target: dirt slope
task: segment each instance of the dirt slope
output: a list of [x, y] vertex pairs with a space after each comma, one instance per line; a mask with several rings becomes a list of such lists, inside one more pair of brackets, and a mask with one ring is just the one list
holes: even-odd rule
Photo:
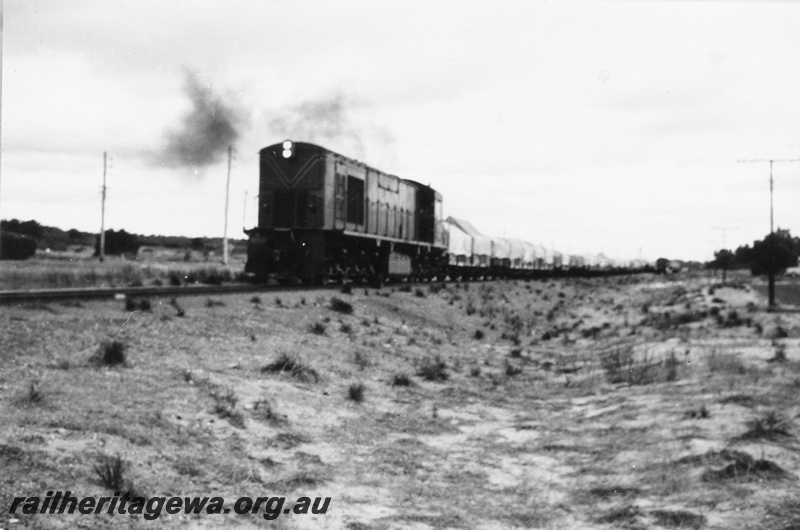
[[[126, 311], [124, 301], [39, 305], [0, 309], [0, 507], [0, 528], [344, 528], [353, 530], [403, 528], [791, 528], [799, 523], [797, 416], [800, 412], [800, 318], [795, 312], [766, 313], [763, 299], [746, 284], [715, 288], [709, 279], [637, 277], [372, 289], [354, 288], [351, 294], [322, 291], [258, 297], [234, 295], [210, 299], [151, 300], [151, 310]], [[111, 496], [94, 469], [117, 455], [125, 463], [124, 488], [145, 496], [222, 496], [230, 508], [238, 496], [286, 496], [288, 505], [300, 496], [332, 497], [326, 514], [282, 515], [271, 522], [258, 515], [161, 515], [157, 522], [129, 515], [8, 515], [13, 497], [68, 489], [77, 495]], [[102, 342], [123, 344], [125, 364], [106, 367], [99, 358]]]

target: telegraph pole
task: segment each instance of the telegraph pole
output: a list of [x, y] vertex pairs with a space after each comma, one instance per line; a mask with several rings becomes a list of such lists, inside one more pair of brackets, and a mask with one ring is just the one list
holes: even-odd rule
[[229, 146], [228, 151], [228, 167], [226, 187], [225, 216], [224, 225], [223, 248], [223, 264], [228, 267], [228, 241], [227, 236], [228, 214], [229, 192], [232, 158], [232, 146]]
[[105, 239], [104, 220], [105, 212], [106, 190], [107, 160], [107, 152], [104, 151], [103, 156], [103, 179], [101, 209], [101, 225], [99, 251], [99, 260], [102, 262], [105, 258]]
[[738, 230], [739, 226], [732, 226], [734, 227], [728, 226], [713, 226], [712, 228], [713, 230], [722, 231], [722, 249], [727, 249], [726, 236], [728, 230]]
[[246, 226], [246, 221], [247, 201], [248, 192], [249, 191], [245, 190], [244, 198], [243, 219], [242, 224], [243, 230]]
[[[727, 240], [726, 236], [728, 230], [736, 230], [739, 228], [738, 225], [734, 227], [724, 226], [713, 226], [712, 229], [715, 230], [722, 231], [722, 246], [720, 250], [729, 250], [727, 247]], [[723, 284], [725, 284], [727, 279], [727, 264], [722, 267], [723, 274], [722, 279]]]
[[[739, 160], [738, 163], [752, 163], [769, 162], [770, 166], [770, 246], [774, 246], [774, 235], [773, 184], [773, 164], [777, 162], [783, 163], [800, 162], [800, 159], [756, 159], [754, 160]], [[768, 273], [768, 284], [769, 306], [772, 309], [775, 305], [775, 274], [774, 269], [770, 266]]]

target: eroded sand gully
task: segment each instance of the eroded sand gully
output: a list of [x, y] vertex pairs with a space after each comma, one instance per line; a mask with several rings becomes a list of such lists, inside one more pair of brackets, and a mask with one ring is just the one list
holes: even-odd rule
[[[744, 276], [724, 287], [708, 276], [632, 277], [438, 285], [292, 293], [257, 301], [246, 295], [182, 299], [183, 317], [166, 301], [152, 300], [152, 312], [125, 312], [123, 302], [34, 305], [0, 311], [2, 419], [0, 431], [0, 503], [6, 512], [13, 498], [67, 489], [85, 495], [111, 495], [93, 469], [118, 454], [125, 463], [125, 487], [145, 496], [223, 496], [230, 507], [238, 496], [284, 495], [290, 502], [303, 495], [333, 498], [326, 514], [286, 515], [269, 522], [260, 515], [160, 515], [157, 527], [405, 528], [789, 528], [799, 523], [797, 416], [800, 412], [800, 316], [790, 306], [772, 313]], [[153, 527], [140, 516], [17, 514], [0, 519], [2, 528]], [[103, 342], [124, 344], [125, 363], [108, 367], [96, 358]], [[332, 304], [334, 296], [352, 307]]]

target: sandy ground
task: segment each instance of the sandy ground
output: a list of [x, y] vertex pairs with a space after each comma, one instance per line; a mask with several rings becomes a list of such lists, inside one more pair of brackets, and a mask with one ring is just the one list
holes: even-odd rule
[[[716, 528], [799, 529], [797, 416], [800, 412], [800, 314], [790, 307], [767, 313], [763, 297], [744, 281], [722, 287], [705, 277], [631, 277], [506, 282], [353, 289], [350, 294], [326, 290], [256, 297], [242, 295], [150, 300], [151, 310], [127, 310], [123, 301], [69, 303], [0, 308], [0, 528], [340, 528], [354, 530], [408, 528]], [[162, 515], [153, 522], [136, 515], [8, 515], [13, 498], [69, 489], [78, 496], [112, 496], [96, 471], [116, 456], [124, 463], [124, 488], [142, 496], [221, 496], [229, 509], [238, 497], [284, 496], [288, 507], [301, 496], [332, 498], [325, 514], [288, 514], [269, 521], [259, 514]], [[107, 367], [97, 358], [112, 340], [124, 345], [125, 364]]]

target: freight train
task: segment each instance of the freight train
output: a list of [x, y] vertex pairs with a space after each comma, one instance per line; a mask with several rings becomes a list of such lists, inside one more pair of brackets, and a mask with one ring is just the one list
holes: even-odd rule
[[613, 262], [601, 255], [571, 256], [520, 240], [484, 236], [467, 221], [443, 217], [442, 195], [429, 186], [383, 172], [314, 144], [287, 140], [260, 150], [259, 173], [258, 225], [245, 231], [248, 237], [246, 273], [261, 282], [272, 279], [282, 282], [325, 283], [329, 281], [346, 281], [380, 283], [388, 279], [428, 280], [437, 279], [522, 278], [552, 274], [622, 271], [643, 269], [648, 265], [643, 261]]

